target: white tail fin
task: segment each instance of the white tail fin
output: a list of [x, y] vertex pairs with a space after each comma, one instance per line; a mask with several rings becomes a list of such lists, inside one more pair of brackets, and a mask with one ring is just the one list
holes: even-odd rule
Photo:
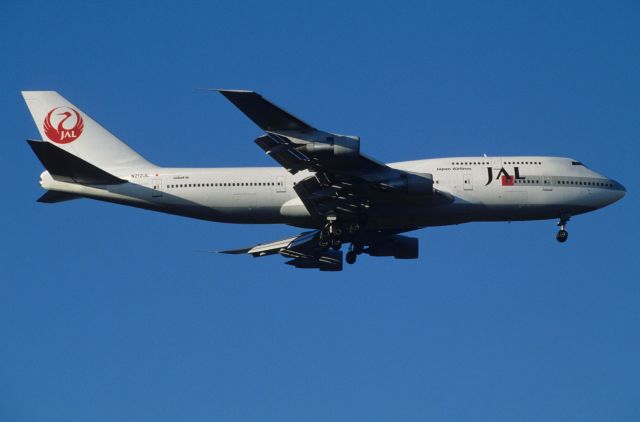
[[43, 140], [47, 141], [64, 150], [102, 169], [137, 168], [146, 168], [154, 166], [128, 146], [55, 91], [23, 91], [22, 94]]

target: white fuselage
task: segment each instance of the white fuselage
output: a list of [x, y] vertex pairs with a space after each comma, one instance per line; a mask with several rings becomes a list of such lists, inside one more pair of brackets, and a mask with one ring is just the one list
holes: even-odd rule
[[[434, 206], [416, 195], [414, 202], [400, 204], [388, 203], [378, 209], [373, 219], [368, 222], [369, 228], [392, 229], [405, 229], [479, 221], [503, 221], [548, 219], [579, 214], [603, 207], [620, 199], [626, 193], [622, 185], [568, 158], [530, 156], [526, 157], [463, 157], [430, 159], [392, 163], [390, 167], [417, 173], [427, 173], [433, 176], [434, 188], [454, 197], [450, 204]], [[113, 171], [115, 175], [128, 181], [121, 185], [90, 186], [56, 181], [45, 171], [41, 177], [41, 184], [45, 189], [71, 193], [100, 200], [212, 221], [252, 224], [280, 223], [304, 227], [317, 227], [293, 188], [296, 183], [310, 175], [307, 171], [292, 175], [282, 168], [176, 168], [153, 167], [141, 169]]]

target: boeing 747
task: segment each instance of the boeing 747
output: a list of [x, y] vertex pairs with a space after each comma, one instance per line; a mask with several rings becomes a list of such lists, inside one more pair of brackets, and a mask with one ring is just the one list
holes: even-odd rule
[[325, 271], [340, 271], [343, 266], [343, 247], [348, 244], [347, 263], [354, 264], [359, 254], [409, 259], [418, 258], [418, 240], [403, 233], [427, 227], [486, 221], [558, 220], [557, 240], [564, 243], [568, 237], [566, 226], [571, 217], [602, 208], [621, 199], [626, 191], [620, 183], [592, 170], [576, 159], [544, 156], [460, 157], [425, 159], [385, 164], [362, 154], [360, 137], [335, 134], [318, 129], [291, 114], [252, 91], [218, 90], [264, 132], [254, 142], [281, 167], [259, 168], [173, 168], [152, 164], [55, 91], [26, 91], [22, 93], [42, 139], [27, 141], [45, 168], [39, 183], [46, 191], [38, 202], [54, 203], [81, 198], [88, 198], [210, 221], [245, 224], [285, 224], [306, 230], [291, 238], [223, 252], [233, 254], [249, 254], [256, 257], [278, 254], [288, 259], [286, 263], [298, 268], [315, 268]]

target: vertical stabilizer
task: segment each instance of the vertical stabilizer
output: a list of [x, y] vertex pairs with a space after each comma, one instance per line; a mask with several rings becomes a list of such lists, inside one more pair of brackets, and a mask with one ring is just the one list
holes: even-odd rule
[[23, 91], [22, 94], [43, 140], [53, 144], [59, 148], [78, 157], [91, 164], [102, 169], [146, 168], [154, 166], [82, 111], [56, 92], [52, 91]]

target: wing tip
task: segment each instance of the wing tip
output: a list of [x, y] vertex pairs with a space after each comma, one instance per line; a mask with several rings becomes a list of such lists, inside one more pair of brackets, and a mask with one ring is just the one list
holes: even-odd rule
[[195, 88], [198, 90], [212, 92], [218, 92], [224, 95], [231, 94], [229, 95], [238, 94], [255, 94], [260, 95], [256, 92], [251, 90], [236, 89], [216, 88], [204, 87]]
[[214, 89], [214, 91], [217, 91], [227, 99], [237, 105], [236, 101], [240, 101], [244, 98], [258, 98], [262, 99], [263, 97], [258, 93], [254, 91], [248, 90], [226, 89]]
[[218, 88], [212, 89], [221, 93], [234, 93], [243, 94], [256, 93], [256, 92], [251, 90], [235, 89], [230, 89]]
[[231, 250], [213, 251], [216, 253], [220, 254], [239, 255], [248, 253], [252, 248], [250, 246], [249, 248], [235, 249]]

